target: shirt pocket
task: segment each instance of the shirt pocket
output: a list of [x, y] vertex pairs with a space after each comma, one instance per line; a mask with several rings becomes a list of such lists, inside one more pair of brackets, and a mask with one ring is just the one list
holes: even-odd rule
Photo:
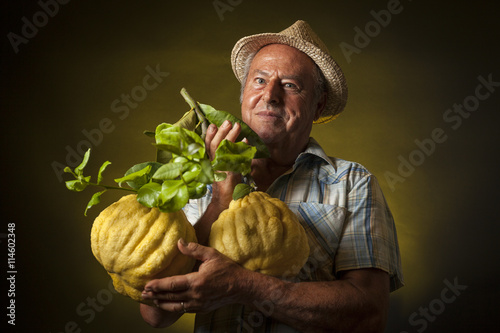
[[300, 222], [305, 229], [308, 237], [310, 248], [310, 254], [308, 260], [297, 277], [302, 281], [335, 280], [334, 272], [335, 257], [341, 238], [347, 211], [344, 207], [319, 203], [302, 202], [294, 207], [290, 207], [296, 214]]

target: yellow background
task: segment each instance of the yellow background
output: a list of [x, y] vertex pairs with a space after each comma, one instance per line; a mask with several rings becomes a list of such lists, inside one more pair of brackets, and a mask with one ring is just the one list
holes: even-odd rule
[[[427, 320], [426, 332], [492, 332], [498, 308], [498, 223], [496, 187], [498, 183], [497, 154], [500, 86], [455, 130], [443, 118], [446, 110], [474, 95], [479, 75], [500, 83], [498, 7], [480, 2], [402, 1], [388, 24], [373, 32], [370, 41], [347, 59], [340, 46], [342, 42], [355, 46], [355, 26], [363, 30], [374, 18], [370, 11], [385, 10], [391, 1], [254, 1], [220, 0], [232, 9], [218, 13], [212, 1], [72, 1], [61, 6], [15, 54], [7, 33], [22, 34], [24, 16], [31, 22], [41, 7], [36, 1], [18, 1], [2, 5], [1, 111], [2, 115], [2, 231], [5, 235], [7, 223], [16, 223], [16, 331], [61, 332], [73, 322], [84, 332], [154, 332], [141, 320], [136, 303], [117, 294], [106, 300], [109, 278], [91, 254], [89, 235], [93, 218], [120, 194], [110, 194], [84, 218], [83, 212], [93, 190], [79, 194], [67, 191], [51, 166], [54, 161], [66, 165], [66, 145], [74, 149], [86, 138], [81, 131], [96, 129], [103, 118], [109, 118], [114, 128], [95, 145], [87, 172], [95, 177], [99, 165], [106, 160], [113, 162], [104, 175], [109, 182], [135, 163], [154, 159], [154, 149], [142, 131], [154, 129], [159, 122], [174, 122], [189, 108], [178, 92], [184, 86], [199, 101], [239, 115], [239, 87], [230, 67], [230, 52], [235, 42], [244, 35], [280, 31], [299, 19], [307, 20], [329, 48], [346, 74], [350, 96], [345, 112], [334, 122], [314, 127], [313, 135], [330, 155], [362, 163], [378, 177], [397, 223], [406, 286], [392, 294], [387, 332], [415, 332], [423, 326], [410, 323], [411, 316], [441, 297], [445, 279], [468, 287], [432, 320]], [[110, 104], [142, 83], [149, 65], [170, 74], [121, 120]], [[436, 128], [442, 128], [446, 137], [404, 181], [390, 186], [385, 173], [397, 174], [401, 158], [407, 159], [418, 147], [414, 141], [429, 139]], [[192, 316], [186, 317], [165, 332], [191, 332]], [[108, 303], [89, 312], [88, 299], [98, 297]], [[2, 263], [0, 270], [5, 274], [7, 265]], [[6, 253], [4, 238], [1, 253]]]

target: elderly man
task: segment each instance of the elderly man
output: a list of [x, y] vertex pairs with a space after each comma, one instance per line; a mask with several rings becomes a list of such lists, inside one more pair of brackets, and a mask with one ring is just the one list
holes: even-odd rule
[[[306, 22], [299, 21], [280, 33], [260, 34], [243, 38], [235, 45], [232, 55], [233, 70], [242, 84], [241, 108], [242, 118], [265, 142], [271, 153], [269, 158], [253, 160], [252, 175], [259, 189], [284, 201], [296, 214], [307, 232], [311, 249], [310, 258], [294, 282], [249, 271], [206, 245], [211, 226], [221, 212], [228, 207], [234, 186], [242, 181], [241, 176], [231, 173], [224, 182], [215, 183], [207, 196], [186, 206], [186, 214], [195, 226], [199, 242], [186, 244], [182, 239], [178, 242], [179, 251], [200, 261], [198, 269], [190, 274], [149, 281], [142, 296], [153, 300], [157, 307], [141, 304], [141, 313], [145, 321], [156, 327], [164, 327], [173, 323], [185, 312], [197, 312], [194, 332], [383, 332], [385, 325], [389, 301], [389, 292], [403, 286], [395, 225], [375, 177], [359, 164], [327, 156], [310, 134], [313, 123], [322, 123], [332, 120], [343, 110], [348, 95], [343, 74], [322, 43]], [[234, 141], [240, 132], [240, 125], [226, 122], [220, 128], [210, 125], [206, 138], [207, 150], [211, 156], [224, 138]]]

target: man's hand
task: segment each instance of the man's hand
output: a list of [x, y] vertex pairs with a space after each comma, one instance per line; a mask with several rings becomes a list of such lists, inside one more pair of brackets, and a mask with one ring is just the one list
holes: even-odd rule
[[222, 306], [240, 302], [237, 292], [246, 280], [245, 276], [252, 273], [214, 249], [195, 243], [186, 244], [181, 238], [178, 243], [179, 250], [185, 255], [192, 257], [201, 262], [198, 271], [180, 276], [174, 276], [161, 279], [153, 280], [146, 284], [142, 297], [146, 299], [151, 299], [162, 310], [179, 313], [188, 312], [207, 312], [212, 311]]
[[[389, 299], [389, 278], [387, 273], [376, 269], [364, 269], [345, 271], [337, 281], [292, 283], [245, 269], [216, 250], [196, 243], [186, 244], [179, 240], [178, 247], [183, 254], [201, 261], [198, 271], [183, 275], [154, 280], [147, 283], [142, 296], [153, 301], [166, 319], [178, 316], [185, 312], [207, 313], [225, 305], [240, 304], [251, 306], [262, 304], [271, 304], [270, 316], [303, 332], [330, 332], [336, 330], [350, 332], [382, 332], [385, 326]], [[159, 319], [153, 322], [163, 322]]]
[[[241, 131], [241, 127], [239, 123], [235, 123], [233, 126], [227, 119], [218, 129], [213, 123], [208, 127], [205, 139], [205, 143], [208, 156], [212, 161], [215, 157], [215, 152], [221, 142], [226, 139], [234, 143]], [[232, 199], [232, 194], [235, 186], [241, 182], [241, 175], [233, 173], [227, 172], [227, 177], [225, 181], [212, 183], [213, 192], [212, 197], [212, 203], [219, 206], [222, 209], [226, 209]]]
[[[229, 172], [226, 172], [227, 176], [224, 181], [214, 182], [212, 185], [212, 199], [204, 214], [195, 225], [196, 235], [199, 243], [203, 245], [207, 245], [212, 224], [223, 210], [227, 209], [232, 199], [232, 196], [235, 186], [242, 181], [241, 175]], [[212, 123], [208, 128], [205, 140], [206, 150], [209, 158], [213, 160], [215, 156], [215, 152], [220, 143], [225, 139], [234, 143], [241, 131], [241, 127], [239, 123], [235, 123], [233, 127], [230, 122], [226, 120], [219, 129]]]

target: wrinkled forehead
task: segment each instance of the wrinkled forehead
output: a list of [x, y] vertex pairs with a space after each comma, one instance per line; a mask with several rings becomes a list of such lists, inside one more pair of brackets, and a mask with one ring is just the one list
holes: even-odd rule
[[293, 47], [282, 44], [270, 44], [261, 48], [255, 55], [252, 61], [250, 71], [268, 71], [279, 70], [283, 75], [292, 76], [312, 76], [316, 65], [310, 57], [301, 51]]

